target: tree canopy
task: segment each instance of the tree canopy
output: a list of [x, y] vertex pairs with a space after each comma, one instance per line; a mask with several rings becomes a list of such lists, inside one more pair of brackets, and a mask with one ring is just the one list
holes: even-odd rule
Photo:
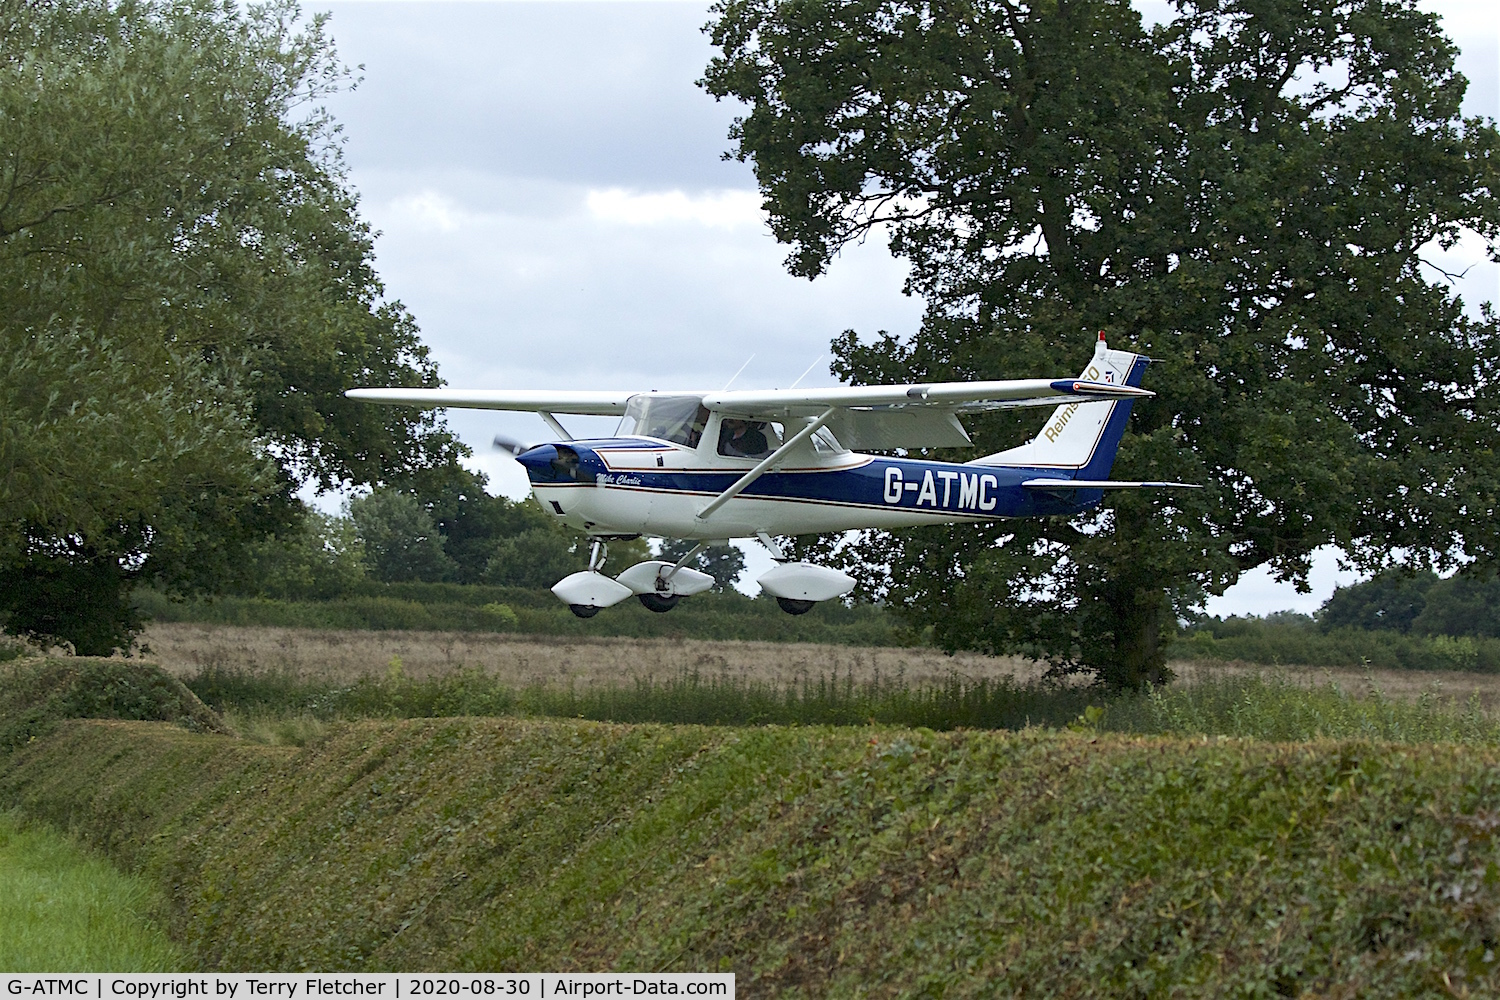
[[1500, 577], [1463, 571], [1441, 579], [1429, 571], [1410, 573], [1392, 569], [1360, 584], [1338, 588], [1317, 614], [1317, 623], [1325, 630], [1352, 628], [1395, 631], [1406, 634], [1486, 637], [1500, 637]]
[[[836, 338], [836, 372], [856, 382], [1018, 377], [1078, 371], [1094, 330], [1155, 360], [1145, 383], [1159, 395], [1136, 406], [1116, 466], [1116, 478], [1191, 481], [1208, 487], [1191, 495], [1113, 494], [1096, 514], [968, 528], [871, 533], [843, 554], [867, 587], [948, 646], [1033, 654], [1123, 687], [1166, 679], [1161, 631], [1257, 565], [1304, 586], [1312, 552], [1334, 543], [1364, 570], [1401, 558], [1421, 567], [1496, 556], [1497, 327], [1491, 311], [1466, 308], [1428, 258], [1470, 232], [1493, 243], [1500, 230], [1494, 123], [1460, 115], [1466, 84], [1436, 17], [1405, 0], [1175, 0], [1171, 19], [1148, 28], [1126, 0], [720, 0], [709, 29], [719, 51], [703, 80], [710, 93], [749, 105], [732, 132], [736, 155], [753, 163], [775, 236], [790, 245], [789, 270], [813, 278], [849, 243], [880, 232], [911, 266], [907, 289], [928, 304], [921, 328], [909, 337]], [[1036, 416], [1000, 414], [975, 419], [970, 431], [979, 449], [1000, 450], [1035, 434]]]
[[126, 646], [137, 623], [128, 604], [129, 585], [142, 579], [184, 591], [215, 589], [244, 569], [246, 548], [273, 531], [295, 530], [301, 512], [291, 498], [297, 486], [398, 482], [453, 463], [461, 447], [431, 415], [358, 405], [341, 394], [355, 384], [437, 385], [437, 373], [407, 311], [385, 296], [373, 266], [373, 241], [344, 175], [335, 126], [319, 102], [347, 79], [319, 16], [304, 21], [288, 0], [244, 7], [227, 1], [0, 0], [0, 341], [8, 361], [0, 379], [0, 613], [9, 629], [69, 640], [80, 653]]

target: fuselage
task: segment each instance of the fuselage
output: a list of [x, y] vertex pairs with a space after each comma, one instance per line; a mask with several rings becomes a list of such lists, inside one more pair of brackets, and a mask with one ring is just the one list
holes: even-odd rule
[[674, 538], [707, 539], [834, 532], [863, 528], [891, 528], [1031, 516], [1072, 514], [1098, 505], [1103, 495], [1100, 490], [1072, 490], [1059, 494], [1022, 487], [1024, 481], [1058, 476], [1055, 468], [966, 464], [888, 457], [808, 447], [753, 481], [744, 491], [704, 518], [697, 516], [704, 507], [756, 466], [754, 459], [734, 459], [648, 437], [619, 437], [562, 442], [535, 447], [518, 457], [528, 474], [533, 493], [547, 511], [570, 525], [596, 535], [654, 535]]

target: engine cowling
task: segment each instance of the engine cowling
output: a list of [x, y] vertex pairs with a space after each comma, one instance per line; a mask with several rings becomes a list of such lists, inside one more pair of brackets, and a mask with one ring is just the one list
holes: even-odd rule
[[516, 460], [526, 469], [529, 481], [536, 484], [548, 484], [572, 482], [594, 484], [597, 475], [603, 468], [602, 462], [592, 450], [565, 444], [545, 444], [530, 449], [516, 456]]

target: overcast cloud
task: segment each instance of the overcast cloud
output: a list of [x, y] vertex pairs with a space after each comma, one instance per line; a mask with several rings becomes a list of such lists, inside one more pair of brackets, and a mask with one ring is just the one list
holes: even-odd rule
[[[363, 84], [329, 103], [344, 128], [348, 166], [366, 217], [378, 231], [378, 266], [389, 293], [412, 309], [449, 385], [460, 387], [695, 388], [721, 386], [753, 355], [736, 386], [787, 386], [826, 353], [830, 339], [842, 331], [912, 333], [920, 322], [922, 304], [900, 294], [906, 269], [875, 242], [849, 250], [815, 283], [786, 276], [781, 264], [786, 251], [768, 235], [749, 167], [722, 159], [736, 106], [716, 103], [695, 85], [713, 51], [703, 35], [708, 5], [692, 2], [620, 3], [418, 3], [341, 1], [308, 6], [332, 12], [331, 30], [346, 63], [362, 66]], [[1494, 116], [1500, 108], [1495, 4], [1424, 4], [1442, 13], [1464, 52], [1471, 112]], [[488, 447], [496, 432], [531, 442], [547, 435], [535, 416], [453, 410], [450, 420], [496, 488], [514, 497], [526, 494], [520, 468]], [[1320, 562], [1313, 595], [1300, 596], [1257, 573], [1211, 606], [1218, 613], [1314, 608], [1332, 591], [1336, 572], [1331, 555]], [[1470, 301], [1496, 298], [1496, 268], [1482, 261], [1482, 248], [1467, 244], [1435, 263], [1455, 272], [1473, 264], [1462, 290]], [[806, 384], [832, 383], [823, 357]], [[572, 418], [583, 430], [608, 430], [613, 422]], [[752, 573], [770, 564], [752, 544]], [[1147, 16], [1159, 16], [1164, 4], [1142, 4]]]

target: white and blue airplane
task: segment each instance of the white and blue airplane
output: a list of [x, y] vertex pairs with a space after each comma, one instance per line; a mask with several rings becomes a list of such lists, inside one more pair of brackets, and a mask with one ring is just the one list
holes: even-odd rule
[[[714, 579], [685, 565], [708, 543], [757, 537], [779, 564], [756, 581], [791, 615], [853, 590], [854, 580], [836, 569], [787, 559], [773, 536], [1074, 514], [1099, 505], [1105, 490], [1188, 486], [1179, 483], [1110, 481], [1108, 477], [1134, 400], [1155, 395], [1139, 387], [1148, 358], [1108, 348], [1102, 332], [1090, 363], [1078, 378], [1013, 380], [822, 388], [641, 393], [377, 388], [349, 390], [349, 398], [389, 404], [536, 412], [560, 440], [514, 451], [542, 508], [594, 539], [588, 569], [572, 574], [551, 589], [581, 618], [634, 596], [653, 611], [670, 611], [681, 598], [708, 589]], [[1036, 438], [1016, 448], [961, 463], [861, 454], [857, 449], [889, 450], [970, 445], [958, 416], [990, 409], [1056, 406]], [[681, 561], [642, 561], [612, 578], [602, 572], [608, 541], [644, 535], [699, 541]], [[611, 438], [574, 439], [556, 415], [620, 415], [621, 423]]]

